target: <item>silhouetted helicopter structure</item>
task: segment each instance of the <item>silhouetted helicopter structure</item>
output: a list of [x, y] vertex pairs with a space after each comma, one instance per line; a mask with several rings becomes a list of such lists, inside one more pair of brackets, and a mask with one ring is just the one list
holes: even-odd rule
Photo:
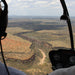
[[60, 49], [56, 51], [54, 50], [50, 52], [49, 53], [49, 57], [52, 64], [52, 69], [55, 70], [61, 68], [65, 68], [75, 65], [75, 57], [74, 44], [73, 35], [71, 23], [68, 11], [64, 0], [60, 0], [63, 10], [63, 14], [60, 18], [61, 20], [65, 20], [67, 22], [69, 31], [70, 38], [71, 44], [71, 49]]

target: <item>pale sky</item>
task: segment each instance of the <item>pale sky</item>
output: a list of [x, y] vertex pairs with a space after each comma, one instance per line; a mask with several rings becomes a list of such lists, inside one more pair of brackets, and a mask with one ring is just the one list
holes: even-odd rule
[[[28, 16], [58, 16], [62, 15], [62, 10], [63, 12], [60, 2], [60, 0], [6, 0], [8, 4], [9, 8], [9, 15], [17, 15], [21, 16], [19, 15]], [[75, 16], [75, 0], [66, 0], [66, 2], [70, 15], [71, 16]]]

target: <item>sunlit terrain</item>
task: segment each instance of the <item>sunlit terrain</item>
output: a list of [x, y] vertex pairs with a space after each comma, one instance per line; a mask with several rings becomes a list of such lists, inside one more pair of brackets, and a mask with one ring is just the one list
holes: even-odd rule
[[[45, 17], [39, 17], [41, 18], [33, 17], [13, 17], [15, 18], [10, 17], [9, 20], [9, 22], [7, 30], [8, 35], [6, 39], [2, 41], [3, 47], [4, 52], [6, 61], [8, 66], [11, 66], [24, 72], [29, 75], [46, 75], [48, 73], [52, 72], [51, 65], [48, 54], [49, 52], [50, 51], [56, 49], [54, 50], [61, 48], [70, 48], [70, 43], [68, 29], [67, 25], [65, 21], [60, 21], [60, 19], [56, 17], [57, 18], [47, 17], [49, 18]], [[75, 18], [72, 18], [72, 23], [74, 35], [75, 37], [75, 29], [74, 31], [75, 25], [74, 25], [75, 23]], [[2, 59], [0, 55], [0, 59], [2, 62]]]

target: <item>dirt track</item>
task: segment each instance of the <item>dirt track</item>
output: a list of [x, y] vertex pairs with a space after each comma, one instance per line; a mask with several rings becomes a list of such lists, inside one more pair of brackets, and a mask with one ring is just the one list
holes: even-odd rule
[[38, 63], [42, 65], [45, 61], [46, 56], [44, 52], [42, 51], [44, 50], [39, 49], [39, 50], [42, 54], [43, 58], [39, 60], [41, 61]]

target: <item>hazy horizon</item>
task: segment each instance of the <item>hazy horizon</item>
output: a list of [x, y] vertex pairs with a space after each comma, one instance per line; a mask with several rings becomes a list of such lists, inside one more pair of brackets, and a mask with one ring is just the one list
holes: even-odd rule
[[[28, 16], [18, 15], [10, 15], [7, 17], [12, 18], [43, 18], [41, 19], [46, 18], [60, 18], [62, 16], [58, 15], [60, 16], [32, 16], [28, 15], [30, 16], [26, 15]], [[70, 16], [70, 18], [75, 18], [75, 16]]]

